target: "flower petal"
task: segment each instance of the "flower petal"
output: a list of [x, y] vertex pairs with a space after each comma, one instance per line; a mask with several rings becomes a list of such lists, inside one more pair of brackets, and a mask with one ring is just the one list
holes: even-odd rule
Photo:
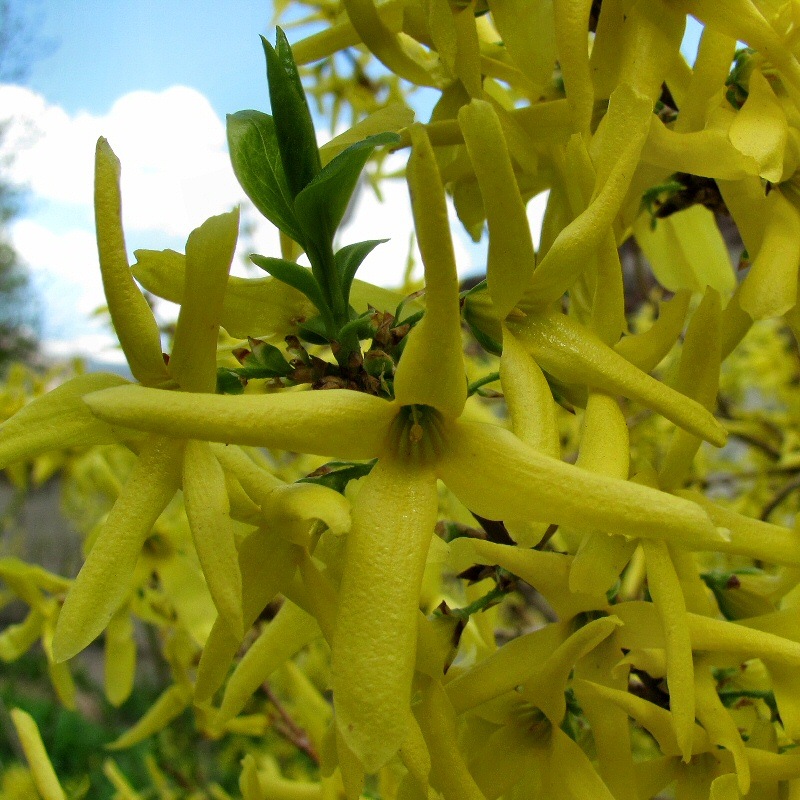
[[[264, 608], [291, 578], [294, 572], [297, 558], [297, 548], [286, 541], [280, 530], [270, 531], [259, 529], [245, 538], [239, 549], [239, 567], [242, 577], [242, 611], [244, 627], [248, 631]], [[217, 617], [207, 640], [200, 660], [195, 691], [195, 701], [199, 703], [208, 701], [222, 684], [243, 639], [236, 635], [222, 617]]]
[[508, 326], [544, 371], [566, 383], [575, 383], [597, 389], [612, 395], [620, 394], [640, 402], [685, 429], [718, 446], [725, 445], [726, 431], [709, 411], [696, 402], [639, 370], [594, 335], [560, 312], [530, 314], [525, 320]]
[[473, 99], [469, 104], [462, 107], [458, 114], [459, 123], [480, 190], [489, 230], [489, 243], [487, 269], [488, 290], [492, 298], [493, 310], [499, 319], [504, 319], [516, 305], [526, 288], [534, 269], [536, 258], [528, 220], [499, 118], [493, 106], [488, 101]]
[[691, 292], [687, 290], [680, 290], [669, 301], [660, 301], [658, 318], [646, 331], [624, 337], [614, 347], [615, 351], [644, 372], [649, 373], [665, 358], [681, 334], [691, 298]]
[[33, 718], [26, 712], [18, 708], [12, 708], [10, 714], [38, 791], [44, 800], [67, 800], [46, 751], [37, 726]]
[[353, 507], [353, 526], [347, 537], [346, 552], [332, 652], [332, 680], [336, 720], [345, 741], [362, 762], [367, 772], [375, 772], [401, 747], [406, 737], [416, 648], [419, 593], [428, 549], [437, 517], [438, 497], [434, 473], [383, 457], [363, 481]]
[[215, 727], [221, 727], [239, 713], [256, 690], [280, 667], [307, 644], [320, 636], [320, 630], [313, 617], [289, 601], [285, 601], [278, 613], [264, 629], [239, 662], [227, 683], [219, 711], [214, 721]]
[[674, 721], [677, 739], [684, 761], [690, 761], [695, 714], [694, 677], [692, 646], [687, 619], [686, 606], [681, 586], [666, 543], [652, 540], [642, 540], [641, 544], [644, 550], [647, 569], [648, 588], [659, 616], [664, 635], [671, 711]]
[[4, 467], [19, 461], [29, 460], [49, 451], [103, 444], [110, 444], [124, 439], [141, 438], [140, 434], [97, 420], [82, 401], [83, 395], [107, 388], [129, 385], [127, 381], [117, 375], [102, 373], [92, 373], [75, 377], [29, 403], [0, 426], [0, 466]]
[[280, 449], [350, 459], [367, 459], [375, 457], [382, 448], [390, 423], [396, 412], [396, 405], [363, 393], [345, 390], [313, 391], [293, 391], [276, 394], [231, 396], [167, 391], [130, 386], [90, 394], [83, 400], [100, 419], [131, 425], [134, 429], [160, 433], [167, 436]]
[[458, 280], [444, 192], [434, 153], [423, 126], [415, 125], [410, 128], [413, 150], [406, 169], [418, 243], [425, 267], [426, 314], [410, 334], [397, 370], [394, 383], [395, 397], [400, 405], [419, 404], [433, 406], [449, 417], [457, 417], [463, 409], [468, 394], [463, 361]]
[[137, 651], [130, 609], [125, 605], [116, 612], [109, 622], [105, 632], [104, 663], [104, 689], [106, 698], [113, 706], [118, 707], [129, 697], [133, 689], [136, 666]]
[[798, 267], [800, 263], [800, 212], [778, 188], [767, 196], [764, 212], [766, 221], [760, 246], [756, 254], [749, 272], [742, 284], [739, 299], [740, 307], [755, 320], [770, 318], [782, 315], [796, 305], [798, 289]]
[[102, 530], [67, 596], [59, 616], [53, 643], [54, 658], [59, 662], [67, 660], [83, 649], [101, 633], [130, 590], [130, 581], [143, 544], [161, 513], [173, 497], [180, 484], [180, 472], [184, 443], [153, 437], [142, 445], [137, 464], [110, 512]]
[[415, 714], [425, 739], [431, 759], [431, 784], [448, 800], [485, 800], [485, 796], [480, 790], [467, 768], [458, 746], [458, 734], [455, 713], [447, 694], [439, 681], [428, 678], [423, 683], [421, 702], [415, 706]]
[[170, 377], [162, 356], [160, 332], [150, 307], [133, 279], [128, 262], [121, 219], [121, 201], [119, 185], [120, 163], [105, 139], [101, 137], [97, 142], [95, 162], [95, 208], [98, 251], [104, 290], [115, 331], [134, 377], [143, 384], [156, 385], [168, 382]]
[[164, 691], [140, 719], [113, 742], [105, 746], [109, 749], [114, 750], [124, 749], [134, 745], [162, 730], [190, 705], [192, 697], [192, 690], [189, 684], [173, 684]]
[[233, 634], [241, 638], [244, 634], [242, 612], [242, 582], [227, 491], [224, 472], [207, 442], [190, 440], [186, 443], [183, 465], [183, 485], [184, 502], [196, 551], [211, 594], [218, 612]]
[[555, 623], [511, 640], [488, 657], [448, 682], [445, 688], [448, 697], [456, 713], [460, 714], [509, 692], [536, 672], [542, 662], [558, 648], [569, 636], [571, 628], [570, 623]]
[[176, 328], [168, 369], [184, 391], [201, 392], [214, 392], [216, 385], [216, 358], [218, 335], [222, 312], [223, 301], [238, 234], [239, 214], [238, 209], [229, 213], [212, 217], [191, 233], [186, 244], [185, 289]]
[[[682, 348], [675, 388], [683, 394], [696, 400], [710, 411], [716, 406], [721, 358], [721, 306], [719, 293], [709, 286], [700, 304], [693, 315], [688, 327]], [[701, 443], [700, 438], [683, 430], [676, 430], [659, 473], [659, 485], [668, 492], [683, 484]]]
[[450, 542], [450, 564], [457, 574], [474, 564], [497, 565], [519, 577], [538, 591], [545, 597], [561, 620], [569, 620], [582, 611], [603, 609], [607, 602], [604, 592], [593, 593], [582, 588], [572, 592], [569, 587], [570, 566], [574, 562], [571, 557], [560, 553], [546, 552], [463, 537]]
[[470, 510], [490, 519], [523, 518], [570, 526], [582, 531], [598, 529], [616, 534], [662, 538], [676, 542], [716, 541], [720, 536], [703, 510], [695, 504], [645, 486], [596, 474], [541, 454], [517, 440], [512, 433], [496, 426], [457, 420], [438, 468], [440, 478]]

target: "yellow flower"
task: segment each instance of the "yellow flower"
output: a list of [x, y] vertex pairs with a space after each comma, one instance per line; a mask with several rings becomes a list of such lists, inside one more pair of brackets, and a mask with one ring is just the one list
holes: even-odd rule
[[[242, 632], [241, 582], [223, 470], [207, 442], [178, 440], [163, 436], [141, 437], [138, 433], [114, 428], [88, 414], [81, 395], [99, 388], [128, 383], [119, 377], [101, 374], [80, 376], [30, 404], [0, 428], [0, 464], [25, 460], [49, 449], [130, 441], [140, 457], [111, 512], [61, 610], [53, 641], [54, 658], [60, 662], [72, 657], [100, 633], [126, 598], [141, 547], [157, 519], [178, 489], [182, 488], [194, 541], [214, 602], [233, 630]], [[104, 138], [99, 139], [96, 152], [95, 201], [98, 248], [104, 287], [116, 333], [135, 378], [145, 386], [178, 389], [188, 392], [214, 392], [216, 381], [216, 349], [221, 305], [238, 232], [238, 211], [213, 217], [190, 235], [187, 243], [185, 300], [180, 312], [172, 355], [167, 363], [162, 355], [159, 328], [128, 267], [121, 221], [119, 162]]]
[[333, 644], [333, 683], [336, 718], [343, 738], [369, 771], [375, 771], [397, 751], [408, 735], [408, 711], [415, 658], [418, 597], [426, 555], [437, 517], [437, 479], [441, 479], [472, 511], [494, 520], [506, 517], [569, 525], [581, 531], [608, 530], [631, 535], [715, 540], [719, 536], [706, 514], [693, 504], [638, 485], [582, 470], [536, 451], [504, 429], [465, 418], [466, 385], [461, 347], [457, 277], [442, 185], [431, 147], [421, 127], [414, 127], [408, 173], [416, 227], [426, 272], [427, 314], [410, 336], [395, 378], [395, 400], [389, 401], [345, 390], [232, 397], [129, 386], [94, 393], [84, 401], [100, 419], [165, 436], [262, 446], [355, 459], [378, 458], [378, 463], [363, 482], [354, 505]]

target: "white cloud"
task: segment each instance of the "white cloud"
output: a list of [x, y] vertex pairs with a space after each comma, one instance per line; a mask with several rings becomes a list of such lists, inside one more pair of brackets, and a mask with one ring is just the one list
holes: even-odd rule
[[80, 112], [72, 116], [27, 88], [4, 84], [0, 88], [0, 107], [9, 123], [2, 151], [15, 154], [10, 173], [15, 182], [28, 186], [35, 198], [91, 209], [94, 149], [98, 136], [106, 136], [122, 164], [123, 217], [127, 230], [155, 230], [182, 237], [212, 214], [222, 212], [239, 202], [242, 195], [231, 169], [226, 150], [224, 126], [205, 97], [194, 89], [177, 85], [161, 92], [137, 91], [121, 96], [104, 116]]

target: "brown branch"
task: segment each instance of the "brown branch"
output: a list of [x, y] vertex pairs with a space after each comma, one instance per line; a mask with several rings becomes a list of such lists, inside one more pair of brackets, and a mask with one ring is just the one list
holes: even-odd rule
[[800, 475], [785, 484], [767, 504], [762, 511], [760, 518], [762, 521], [766, 521], [773, 511], [785, 500], [790, 496], [793, 491], [800, 489]]
[[306, 731], [298, 725], [272, 690], [266, 681], [262, 687], [269, 701], [277, 712], [280, 718], [280, 724], [273, 725], [274, 729], [308, 756], [315, 764], [319, 765], [320, 757], [310, 740]]

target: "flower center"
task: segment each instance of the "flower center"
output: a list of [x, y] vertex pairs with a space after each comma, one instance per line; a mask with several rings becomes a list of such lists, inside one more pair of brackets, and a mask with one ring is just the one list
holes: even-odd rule
[[431, 406], [421, 405], [409, 405], [401, 407], [392, 423], [389, 436], [390, 445], [395, 454], [403, 461], [421, 464], [428, 464], [442, 454], [444, 438], [444, 420], [440, 412]]

